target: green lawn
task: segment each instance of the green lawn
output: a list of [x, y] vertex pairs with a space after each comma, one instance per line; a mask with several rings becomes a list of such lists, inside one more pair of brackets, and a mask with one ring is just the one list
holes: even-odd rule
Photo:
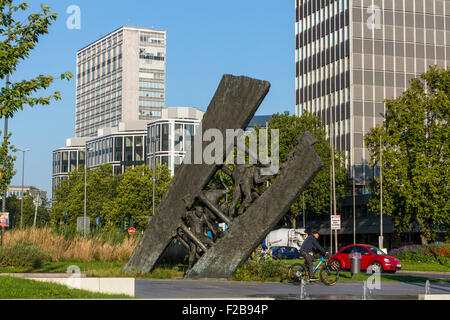
[[125, 295], [113, 295], [97, 293], [75, 289], [71, 289], [63, 285], [58, 284], [34, 281], [21, 278], [7, 277], [0, 277], [0, 299], [129, 299], [133, 297]]
[[[418, 271], [439, 272], [450, 272], [450, 265], [442, 265], [438, 263], [420, 263], [408, 261], [401, 261], [402, 265], [402, 270], [405, 271]], [[305, 260], [301, 260], [296, 259], [292, 260], [281, 260], [288, 265], [289, 265], [297, 263], [303, 264]]]
[[0, 273], [66, 273], [69, 266], [78, 266], [81, 273], [86, 274], [87, 277], [124, 277], [168, 279], [178, 277], [183, 277], [184, 271], [187, 267], [183, 265], [165, 267], [165, 266], [157, 267], [152, 273], [138, 274], [126, 274], [121, 272], [121, 271], [126, 262], [113, 263], [95, 262], [64, 261], [62, 262], [56, 262], [46, 263], [42, 268], [28, 268], [6, 267], [0, 267]]
[[402, 270], [407, 271], [418, 271], [439, 272], [450, 272], [450, 265], [443, 265], [436, 263], [421, 263], [405, 261], [402, 261]]

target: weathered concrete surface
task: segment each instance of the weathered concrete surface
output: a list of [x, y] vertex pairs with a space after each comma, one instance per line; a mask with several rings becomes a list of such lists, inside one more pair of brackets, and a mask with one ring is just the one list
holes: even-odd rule
[[[154, 267], [158, 259], [172, 239], [176, 235], [176, 231], [186, 210], [183, 198], [186, 194], [197, 195], [206, 186], [217, 170], [216, 165], [182, 164], [173, 179], [148, 228], [145, 232], [143, 238], [134, 251], [131, 258], [124, 268], [123, 272], [150, 272]], [[245, 129], [268, 92], [270, 87], [270, 83], [245, 77], [237, 77], [230, 75], [224, 75], [216, 92], [202, 120], [202, 131], [213, 128], [219, 129], [223, 133], [228, 129]], [[186, 156], [194, 155], [195, 151], [195, 144], [193, 144], [190, 152]], [[209, 143], [205, 142], [202, 146], [203, 150]], [[227, 149], [224, 140], [224, 151]]]
[[82, 277], [70, 278], [65, 277], [59, 278], [51, 277], [47, 278], [30, 276], [25, 279], [32, 280], [42, 282], [48, 282], [57, 284], [64, 285], [72, 289], [77, 289], [100, 293], [109, 294], [124, 294], [133, 297], [135, 296], [135, 278], [80, 278]]
[[194, 278], [229, 278], [239, 266], [246, 261], [250, 255], [287, 212], [291, 206], [323, 166], [323, 162], [317, 154], [313, 146], [316, 140], [309, 132], [298, 138], [297, 144], [293, 150], [288, 156], [288, 160], [283, 164], [281, 172], [274, 182], [247, 210], [243, 215], [234, 219], [222, 238], [218, 240], [214, 246], [207, 251], [187, 273], [185, 277]]

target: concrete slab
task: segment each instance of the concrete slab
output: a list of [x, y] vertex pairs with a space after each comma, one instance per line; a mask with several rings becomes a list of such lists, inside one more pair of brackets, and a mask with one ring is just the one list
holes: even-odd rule
[[73, 289], [79, 289], [93, 292], [109, 294], [123, 294], [135, 297], [135, 278], [67, 278], [49, 278], [37, 277], [35, 278], [31, 277], [27, 277], [27, 279], [43, 282], [49, 282], [67, 286]]
[[[36, 278], [69, 278], [74, 275], [73, 274], [67, 273], [0, 273], [0, 276], [6, 276], [24, 278], [31, 278], [29, 277]], [[86, 274], [77, 274], [78, 277], [82, 278], [86, 278]]]
[[419, 300], [450, 300], [450, 294], [430, 294], [428, 295], [419, 295]]

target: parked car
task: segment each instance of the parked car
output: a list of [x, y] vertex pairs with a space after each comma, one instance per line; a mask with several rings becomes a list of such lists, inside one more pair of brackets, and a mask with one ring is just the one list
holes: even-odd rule
[[401, 261], [397, 258], [390, 256], [386, 255], [383, 251], [376, 247], [371, 245], [361, 244], [354, 245], [350, 245], [343, 248], [336, 254], [330, 257], [329, 262], [335, 265], [341, 269], [350, 269], [351, 263], [349, 256], [352, 252], [361, 253], [361, 259], [360, 264], [361, 270], [366, 270], [371, 266], [373, 272], [381, 272], [385, 271], [389, 272], [394, 273], [398, 270], [401, 270], [402, 266]]
[[294, 247], [282, 246], [277, 246], [269, 249], [266, 253], [270, 254], [271, 257], [275, 259], [298, 259], [299, 257], [299, 253], [298, 249]]

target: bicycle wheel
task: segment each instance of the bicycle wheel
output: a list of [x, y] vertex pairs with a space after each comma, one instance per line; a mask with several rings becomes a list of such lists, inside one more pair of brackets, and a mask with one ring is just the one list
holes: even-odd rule
[[289, 265], [288, 274], [288, 278], [290, 282], [299, 282], [304, 278], [306, 277], [306, 270], [304, 265], [302, 264], [295, 264], [290, 266]]
[[334, 265], [325, 265], [321, 267], [320, 272], [320, 278], [321, 282], [328, 286], [332, 286], [336, 284], [339, 278], [339, 269]]

